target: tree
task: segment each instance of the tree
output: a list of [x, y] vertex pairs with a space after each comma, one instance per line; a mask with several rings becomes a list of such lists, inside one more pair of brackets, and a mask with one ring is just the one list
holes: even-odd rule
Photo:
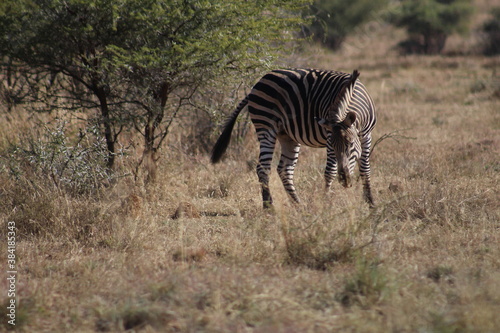
[[495, 7], [491, 12], [492, 18], [487, 21], [483, 24], [482, 30], [486, 35], [486, 41], [485, 39], [486, 44], [484, 50], [484, 54], [489, 55], [495, 55], [500, 54], [500, 7]]
[[470, 0], [403, 0], [400, 13], [393, 17], [394, 22], [397, 26], [406, 28], [410, 38], [399, 45], [407, 52], [412, 53], [437, 54], [443, 50], [447, 37], [453, 33], [465, 33], [468, 29], [468, 21], [473, 12], [473, 8]]
[[311, 24], [305, 27], [305, 31], [308, 36], [312, 36], [314, 40], [318, 41], [335, 50], [339, 48], [349, 33], [353, 32], [357, 27], [374, 18], [374, 13], [387, 6], [388, 0], [316, 0], [310, 7], [305, 16], [312, 16], [313, 19]]
[[34, 100], [46, 110], [61, 108], [69, 110], [98, 110], [97, 118], [102, 127], [108, 150], [108, 167], [113, 167], [118, 137], [123, 130], [136, 129], [144, 138], [145, 155], [153, 154], [162, 143], [174, 118], [183, 110], [183, 106], [199, 88], [216, 78], [267, 66], [276, 55], [276, 51], [286, 32], [294, 29], [300, 21], [295, 14], [303, 0], [260, 0], [254, 1], [236, 0], [232, 1], [216, 0], [6, 0], [0, 10], [0, 53], [15, 62], [16, 70], [28, 73], [45, 73], [44, 79], [32, 81]]

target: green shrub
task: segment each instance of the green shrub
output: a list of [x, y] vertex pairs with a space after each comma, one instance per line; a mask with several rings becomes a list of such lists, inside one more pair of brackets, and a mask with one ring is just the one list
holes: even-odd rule
[[484, 23], [482, 29], [486, 36], [486, 43], [484, 51], [484, 55], [495, 55], [500, 54], [500, 7], [497, 7], [492, 10], [492, 18]]
[[313, 20], [309, 26], [304, 27], [306, 35], [310, 36], [314, 39], [333, 49], [338, 49], [347, 36], [359, 26], [375, 18], [374, 13], [387, 5], [388, 0], [316, 0], [311, 6], [306, 16], [312, 16]]
[[402, 2], [399, 13], [392, 16], [393, 23], [400, 27], [406, 28], [409, 36], [407, 40], [400, 43], [400, 47], [407, 53], [438, 54], [443, 50], [448, 36], [453, 33], [464, 33], [468, 31], [468, 22], [473, 10], [471, 0], [406, 0]]

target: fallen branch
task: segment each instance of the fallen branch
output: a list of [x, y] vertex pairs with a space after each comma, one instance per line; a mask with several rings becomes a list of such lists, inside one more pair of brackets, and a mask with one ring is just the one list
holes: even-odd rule
[[402, 140], [415, 140], [416, 138], [417, 137], [412, 137], [401, 135], [398, 133], [409, 130], [409, 128], [407, 129], [398, 130], [388, 133], [384, 134], [379, 138], [374, 143], [370, 153], [370, 157], [372, 155], [375, 148], [378, 144], [387, 139], [392, 139], [398, 143]]

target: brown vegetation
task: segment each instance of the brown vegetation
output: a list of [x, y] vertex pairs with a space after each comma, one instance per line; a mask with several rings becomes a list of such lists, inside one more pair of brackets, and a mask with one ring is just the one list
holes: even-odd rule
[[[143, 185], [126, 176], [91, 195], [71, 195], [40, 176], [15, 180], [9, 176], [7, 163], [0, 166], [0, 219], [17, 223], [18, 310], [16, 328], [29, 332], [113, 332], [118, 331], [173, 332], [500, 332], [500, 131], [498, 58], [466, 57], [399, 57], [388, 50], [392, 43], [382, 40], [386, 48], [371, 48], [369, 43], [336, 53], [314, 50], [293, 58], [293, 65], [352, 71], [359, 67], [361, 81], [366, 85], [378, 107], [379, 121], [374, 131], [374, 139], [387, 135], [375, 148], [372, 157], [372, 186], [377, 207], [371, 211], [362, 199], [360, 181], [348, 190], [335, 183], [333, 194], [322, 191], [326, 151], [303, 148], [296, 171], [296, 185], [303, 202], [299, 208], [291, 204], [274, 170], [270, 178], [276, 205], [273, 214], [261, 209], [260, 188], [252, 165], [259, 150], [254, 135], [248, 133], [244, 149], [233, 142], [225, 162], [211, 167], [207, 155], [184, 153], [180, 133], [172, 134], [168, 147], [161, 152], [156, 180]], [[2, 150], [18, 138], [17, 130], [35, 125], [10, 114], [0, 122], [0, 146]], [[395, 32], [373, 30], [372, 42], [380, 42], [381, 34], [392, 37]], [[7, 280], [1, 279], [0, 290], [6, 290]], [[5, 226], [0, 233], [5, 240]]]

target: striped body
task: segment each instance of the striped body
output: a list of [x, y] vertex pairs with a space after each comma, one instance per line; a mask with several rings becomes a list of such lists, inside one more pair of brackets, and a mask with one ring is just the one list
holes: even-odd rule
[[301, 145], [320, 148], [327, 147], [327, 163], [325, 171], [326, 188], [329, 188], [335, 176], [339, 175], [339, 181], [346, 187], [350, 186], [350, 176], [353, 172], [355, 163], [359, 162], [360, 174], [363, 180], [365, 199], [371, 206], [373, 202], [370, 187], [370, 170], [369, 159], [371, 140], [371, 132], [376, 122], [375, 107], [363, 84], [357, 81], [357, 70], [351, 75], [339, 72], [301, 69], [275, 70], [263, 76], [233, 113], [227, 123], [224, 131], [215, 146], [212, 155], [212, 163], [219, 161], [229, 142], [230, 134], [239, 113], [247, 104], [252, 122], [255, 127], [260, 145], [259, 163], [257, 167], [257, 173], [262, 186], [262, 193], [265, 207], [270, 206], [272, 201], [268, 185], [270, 169], [276, 141], [280, 142], [282, 152], [278, 169], [278, 173], [287, 191], [295, 202], [299, 202], [293, 182], [293, 174]]

